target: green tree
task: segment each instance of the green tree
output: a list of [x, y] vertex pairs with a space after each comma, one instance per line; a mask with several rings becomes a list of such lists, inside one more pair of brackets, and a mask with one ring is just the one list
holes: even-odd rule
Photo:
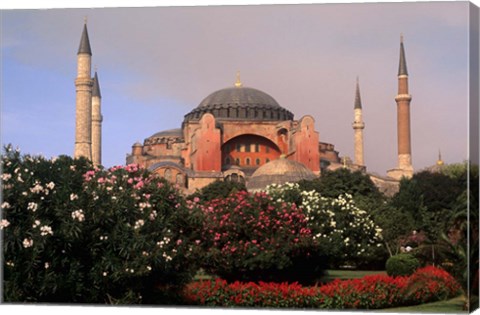
[[230, 194], [235, 193], [241, 191], [247, 191], [245, 184], [240, 182], [226, 181], [222, 181], [218, 180], [210, 184], [197, 191], [189, 196], [188, 199], [192, 200], [196, 197], [200, 199], [203, 202], [208, 201], [219, 198], [227, 198]]

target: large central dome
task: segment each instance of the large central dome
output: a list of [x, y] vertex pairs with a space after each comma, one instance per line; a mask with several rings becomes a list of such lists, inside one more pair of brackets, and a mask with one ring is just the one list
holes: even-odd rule
[[185, 116], [185, 121], [196, 120], [200, 119], [204, 113], [210, 113], [214, 115], [216, 119], [225, 120], [272, 120], [276, 121], [293, 120], [293, 114], [289, 111], [279, 105], [273, 97], [262, 91], [252, 88], [239, 86], [219, 90], [209, 95], [193, 110]]

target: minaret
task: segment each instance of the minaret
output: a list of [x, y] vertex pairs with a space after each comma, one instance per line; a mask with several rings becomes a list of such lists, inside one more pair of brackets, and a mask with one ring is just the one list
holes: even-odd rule
[[412, 98], [409, 93], [408, 84], [408, 75], [405, 54], [403, 40], [403, 36], [402, 34], [400, 44], [400, 55], [398, 77], [398, 93], [395, 99], [397, 106], [397, 126], [398, 148], [398, 165], [397, 169], [389, 171], [389, 176], [398, 179], [405, 177], [409, 178], [413, 176], [413, 170], [411, 152], [410, 120], [410, 102]]
[[356, 87], [355, 99], [354, 106], [354, 121], [352, 124], [354, 131], [354, 164], [360, 166], [364, 166], [364, 155], [363, 134], [363, 130], [365, 126], [362, 115], [362, 107], [360, 95], [359, 81], [357, 76]]
[[92, 153], [92, 161], [94, 165], [101, 165], [101, 152], [102, 124], [103, 118], [101, 112], [101, 96], [98, 78], [97, 72], [95, 69], [95, 74], [93, 79], [92, 98], [92, 132], [92, 143], [91, 147]]
[[92, 159], [91, 146], [91, 133], [92, 129], [91, 125], [92, 113], [92, 91], [93, 81], [91, 77], [91, 57], [92, 55], [88, 35], [86, 19], [77, 55], [77, 77], [75, 81], [76, 93], [76, 118], [75, 141], [75, 145], [74, 158], [85, 157], [90, 160]]

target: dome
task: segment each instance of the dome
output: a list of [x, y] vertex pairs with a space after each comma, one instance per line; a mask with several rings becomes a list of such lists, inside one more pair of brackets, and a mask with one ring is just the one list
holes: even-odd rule
[[176, 129], [174, 129], [166, 130], [158, 132], [148, 138], [152, 138], [171, 137], [183, 137], [183, 133], [182, 129], [178, 128]]
[[248, 190], [263, 190], [267, 185], [274, 184], [283, 184], [287, 182], [293, 183], [302, 180], [310, 180], [316, 178], [315, 174], [303, 164], [299, 162], [289, 160], [281, 156], [280, 158], [267, 163], [260, 167], [253, 173], [248, 182], [247, 185]]
[[239, 86], [235, 87], [227, 88], [215, 92], [206, 97], [197, 107], [185, 116], [185, 121], [196, 120], [200, 119], [204, 113], [212, 113], [216, 119], [227, 120], [271, 120], [276, 121], [293, 120], [293, 114], [279, 105], [273, 97], [262, 91], [248, 87]]

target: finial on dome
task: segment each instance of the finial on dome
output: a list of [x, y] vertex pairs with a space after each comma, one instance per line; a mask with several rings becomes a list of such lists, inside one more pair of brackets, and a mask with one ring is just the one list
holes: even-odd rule
[[84, 16], [84, 24], [86, 25], [87, 24], [88, 16]]
[[400, 42], [403, 43], [404, 39], [403, 33], [401, 33], [400, 36]]
[[235, 87], [242, 87], [243, 85], [240, 79], [240, 71], [237, 71], [236, 74], [236, 78]]
[[439, 148], [438, 160], [437, 161], [437, 165], [439, 165], [439, 166], [444, 164], [444, 163], [443, 159], [442, 161], [441, 152]]

